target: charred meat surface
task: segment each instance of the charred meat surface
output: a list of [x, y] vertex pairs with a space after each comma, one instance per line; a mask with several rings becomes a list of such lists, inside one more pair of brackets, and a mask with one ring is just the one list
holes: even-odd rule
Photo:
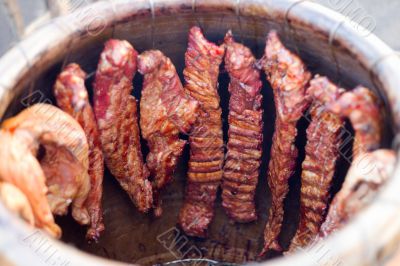
[[265, 245], [262, 254], [271, 249], [279, 251], [283, 249], [278, 242], [278, 238], [282, 225], [284, 210], [283, 203], [289, 189], [288, 181], [295, 171], [296, 161], [298, 155], [298, 151], [295, 145], [295, 139], [297, 135], [297, 130], [296, 125], [309, 105], [309, 102], [306, 97], [306, 88], [312, 75], [307, 70], [300, 58], [285, 48], [279, 39], [277, 34], [274, 30], [268, 37], [264, 57], [261, 61], [265, 72], [273, 90], [276, 110], [276, 118], [268, 172], [268, 183], [271, 190], [272, 198], [272, 204], [264, 234]]
[[73, 118], [56, 107], [46, 104], [36, 104], [24, 110], [16, 116], [3, 122], [0, 137], [0, 141], [2, 148], [0, 151], [0, 173], [1, 179], [12, 184], [22, 191], [28, 199], [35, 217], [35, 226], [44, 229], [54, 236], [59, 237], [61, 234], [61, 230], [54, 222], [50, 206], [59, 206], [60, 202], [56, 204], [51, 200], [63, 198], [63, 191], [58, 191], [61, 193], [60, 197], [49, 196], [57, 190], [49, 191], [46, 185], [46, 177], [36, 157], [40, 146], [51, 142], [59, 147], [63, 147], [69, 151], [77, 160], [82, 170], [78, 176], [75, 176], [77, 190], [74, 198], [64, 198], [66, 206], [72, 202], [72, 217], [81, 224], [89, 224], [90, 220], [87, 208], [85, 204], [90, 188], [90, 179], [88, 175], [88, 145], [85, 134], [81, 127]]
[[379, 147], [382, 136], [382, 120], [380, 116], [380, 108], [376, 96], [369, 89], [359, 86], [353, 90], [345, 93], [336, 101], [329, 106], [330, 110], [345, 118], [349, 119], [354, 129], [355, 133], [353, 148], [353, 161], [350, 169], [346, 176], [344, 183], [341, 189], [334, 198], [325, 221], [321, 227], [319, 238], [323, 238], [327, 236], [343, 226], [348, 220], [371, 201], [376, 192], [387, 179], [393, 170], [396, 158], [394, 152], [386, 150], [379, 150], [371, 152]]
[[261, 107], [262, 99], [261, 91], [262, 83], [260, 79], [260, 72], [255, 66], [255, 59], [249, 48], [234, 41], [231, 31], [225, 37], [226, 52], [225, 57], [225, 67], [230, 76], [229, 93], [230, 91], [229, 114], [229, 128], [226, 161], [225, 160], [222, 188], [222, 204], [228, 216], [235, 221], [240, 222], [250, 222], [257, 219], [254, 197], [259, 175], [259, 169], [261, 162], [263, 134], [263, 120], [262, 122], [263, 111]]
[[360, 86], [353, 90], [345, 93], [335, 102], [330, 105], [329, 109], [335, 113], [349, 119], [355, 132], [355, 135], [353, 147], [353, 158], [355, 158], [359, 155], [366, 152], [372, 151], [379, 148], [382, 136], [382, 121], [380, 113], [380, 106], [377, 98], [372, 91], [364, 87]]
[[91, 220], [89, 229], [87, 233], [87, 238], [91, 240], [97, 240], [104, 229], [102, 209], [101, 202], [103, 191], [104, 161], [102, 152], [99, 132], [96, 119], [88, 98], [88, 94], [84, 82], [87, 74], [76, 64], [72, 63], [65, 68], [58, 77], [54, 89], [54, 93], [58, 106], [77, 120], [85, 132], [89, 146], [89, 172], [91, 187], [86, 203]]
[[140, 125], [143, 138], [147, 140], [150, 152], [147, 156], [147, 165], [153, 178], [153, 193], [156, 216], [161, 216], [162, 212], [161, 203], [161, 199], [159, 199], [159, 191], [171, 180], [179, 158], [187, 141], [179, 139], [179, 133], [188, 133], [195, 122], [197, 117], [198, 106], [198, 102], [187, 95], [182, 85], [175, 68], [170, 59], [166, 57], [163, 53], [157, 50], [151, 50], [145, 52], [138, 56], [138, 71], [144, 75], [144, 80], [140, 105]]
[[149, 175], [149, 171], [144, 163], [141, 150], [136, 99], [131, 95], [132, 87], [132, 81], [137, 69], [137, 51], [126, 41], [112, 39], [107, 42], [101, 55], [96, 74], [94, 85], [94, 108], [96, 117], [98, 124], [104, 157], [107, 167], [130, 197], [134, 203], [141, 212], [147, 212], [152, 206], [152, 186], [148, 179]]
[[317, 77], [310, 82], [307, 93], [313, 101], [310, 109], [311, 117], [311, 122], [307, 130], [307, 143], [305, 148], [306, 154], [305, 160], [302, 164], [300, 204], [300, 220], [298, 228], [289, 248], [290, 251], [303, 247], [310, 243], [318, 233], [321, 225], [325, 217], [330, 197], [330, 191], [335, 172], [336, 163], [340, 155], [339, 153], [342, 142], [342, 130], [344, 126], [344, 122], [342, 118], [336, 114], [327, 111], [327, 105], [337, 100], [344, 91], [332, 83], [325, 77]]
[[390, 150], [382, 150], [384, 149], [365, 153], [355, 158], [347, 175], [344, 183], [341, 189], [336, 195], [331, 203], [327, 217], [321, 228], [318, 240], [327, 236], [333, 233], [339, 229], [345, 224], [361, 210], [370, 203], [371, 203], [380, 187], [384, 184], [391, 174], [393, 173], [396, 161], [396, 156], [394, 152]]
[[192, 236], [205, 237], [207, 229], [214, 215], [214, 204], [218, 188], [222, 179], [224, 156], [222, 126], [220, 99], [218, 93], [218, 83], [219, 67], [222, 61], [224, 55], [225, 49], [224, 45], [218, 46], [206, 40], [201, 30], [197, 27], [192, 27], [189, 33], [189, 41], [188, 48], [185, 54], [185, 66], [184, 75], [186, 83], [185, 90], [195, 99], [199, 102], [200, 106], [198, 113], [198, 118], [190, 134], [189, 140], [190, 146], [190, 155], [188, 177], [184, 204], [180, 212], [179, 219], [179, 223], [185, 233]]

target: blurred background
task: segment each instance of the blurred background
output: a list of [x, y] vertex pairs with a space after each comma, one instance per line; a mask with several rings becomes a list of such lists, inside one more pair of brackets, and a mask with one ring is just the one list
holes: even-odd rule
[[[0, 30], [1, 34], [0, 43], [0, 56], [3, 54], [19, 40], [31, 33], [36, 28], [45, 23], [53, 17], [61, 15], [78, 9], [83, 6], [98, 1], [96, 0], [0, 0]], [[394, 49], [400, 50], [400, 0], [313, 0], [343, 14], [352, 22], [360, 24], [381, 38]]]

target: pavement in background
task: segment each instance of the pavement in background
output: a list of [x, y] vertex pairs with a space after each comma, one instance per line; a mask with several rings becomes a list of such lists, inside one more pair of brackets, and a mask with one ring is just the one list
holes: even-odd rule
[[357, 22], [361, 22], [363, 26], [371, 25], [370, 28], [372, 32], [382, 39], [393, 48], [400, 51], [400, 0], [314, 0], [336, 11], [341, 13]]
[[[343, 14], [353, 20], [360, 23], [365, 26], [369, 25], [369, 29], [393, 48], [400, 51], [400, 0], [313, 0]], [[0, 30], [1, 34], [0, 43], [0, 56], [8, 49], [18, 40], [18, 32], [16, 31], [4, 0], [0, 0]], [[46, 5], [45, 0], [16, 0], [21, 9], [23, 24], [27, 25], [38, 17], [43, 15], [46, 11]], [[86, 0], [82, 3], [93, 2], [93, 0]]]

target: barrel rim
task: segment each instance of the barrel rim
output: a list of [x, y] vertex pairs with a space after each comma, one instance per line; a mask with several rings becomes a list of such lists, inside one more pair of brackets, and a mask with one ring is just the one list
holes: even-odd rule
[[[344, 16], [319, 4], [302, 0], [283, 0], [279, 1], [265, 0], [251, 0], [247, 1], [233, 0], [216, 1], [210, 0], [153, 0], [119, 1], [111, 0], [91, 4], [72, 13], [52, 20], [47, 24], [17, 44], [0, 59], [0, 114], [4, 113], [5, 109], [15, 93], [13, 89], [26, 74], [30, 67], [39, 60], [58, 53], [92, 26], [88, 20], [77, 20], [78, 15], [95, 10], [97, 14], [103, 14], [105, 26], [110, 27], [133, 16], [139, 12], [143, 12], [156, 18], [166, 6], [170, 12], [211, 12], [215, 10], [224, 10], [235, 13], [239, 16], [257, 16], [284, 21], [293, 26], [301, 24], [319, 31], [329, 37], [332, 42], [339, 44], [353, 53], [364, 67], [380, 82], [388, 97], [388, 103], [393, 114], [396, 134], [400, 131], [400, 75], [396, 74], [400, 66], [400, 60], [394, 51], [373, 34], [362, 36], [349, 24]], [[376, 200], [356, 217], [353, 221], [342, 230], [324, 242], [324, 246], [332, 253], [331, 257], [336, 258], [345, 265], [355, 265], [360, 262], [381, 261], [394, 252], [400, 239], [400, 208], [396, 207], [400, 200], [400, 194], [396, 190], [400, 185], [400, 168], [397, 164], [393, 177], [383, 189]], [[0, 230], [2, 237], [1, 250], [2, 254], [17, 263], [22, 264], [28, 257], [31, 262], [45, 263], [29, 245], [20, 245], [22, 240], [38, 231], [30, 228], [0, 205]], [[85, 253], [54, 239], [48, 239], [48, 242], [74, 264], [95, 265], [127, 265], [123, 263], [114, 262]], [[301, 252], [289, 257], [267, 261], [272, 265], [313, 265], [332, 262], [330, 257], [320, 258], [308, 252]], [[367, 241], [375, 241], [373, 246], [368, 245]], [[361, 231], [365, 228], [372, 229], [372, 231]], [[111, 9], [114, 15], [108, 15]], [[337, 25], [333, 29], [330, 25]]]

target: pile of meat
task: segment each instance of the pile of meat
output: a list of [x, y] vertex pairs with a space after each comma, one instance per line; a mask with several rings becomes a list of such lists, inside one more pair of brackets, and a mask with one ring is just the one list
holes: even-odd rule
[[[215, 202], [220, 187], [222, 191], [222, 205], [231, 220], [241, 223], [254, 222], [258, 217], [254, 199], [259, 177], [263, 147], [262, 69], [273, 91], [276, 114], [268, 172], [260, 176], [268, 180], [272, 201], [264, 234], [265, 244], [261, 254], [271, 250], [284, 251], [279, 242], [284, 213], [284, 200], [289, 190], [289, 179], [293, 176], [298, 158], [296, 143], [298, 121], [308, 114], [310, 118], [301, 177], [300, 220], [296, 233], [289, 248], [289, 252], [324, 238], [337, 230], [371, 201], [379, 188], [390, 176], [396, 159], [393, 151], [379, 149], [382, 133], [379, 102], [371, 91], [361, 86], [351, 90], [342, 89], [325, 77], [311, 75], [300, 58], [284, 47], [274, 30], [268, 35], [264, 56], [258, 61], [249, 48], [235, 41], [232, 33], [228, 32], [222, 44], [218, 45], [207, 40], [198, 26], [189, 31], [188, 47], [185, 55], [184, 86], [171, 60], [158, 50], [149, 50], [140, 54], [126, 41], [110, 39], [101, 54], [93, 85], [93, 107], [89, 99], [85, 85], [86, 73], [75, 63], [66, 66], [56, 80], [53, 91], [59, 108], [45, 104], [36, 104], [2, 123], [0, 135], [0, 197], [4, 204], [32, 225], [60, 238], [61, 230], [54, 220], [54, 215], [66, 215], [71, 204], [72, 217], [79, 223], [87, 226], [87, 239], [96, 241], [104, 229], [101, 201], [105, 165], [132, 200], [137, 209], [144, 213], [152, 211], [156, 217], [162, 216], [162, 203], [160, 195], [164, 187], [172, 181], [175, 169], [187, 142], [190, 147], [185, 200], [177, 221], [187, 235], [206, 238], [208, 228], [213, 219]], [[350, 121], [354, 131], [353, 160], [341, 190], [335, 195], [331, 195], [331, 186], [336, 175], [335, 166], [340, 157], [346, 120]], [[223, 62], [230, 79], [228, 90], [230, 94], [228, 143], [224, 144], [218, 83], [220, 66]], [[132, 81], [137, 71], [144, 76], [140, 104], [132, 95]], [[150, 152], [143, 159], [141, 137], [147, 144]], [[188, 141], [180, 138], [182, 134], [188, 135]]]

